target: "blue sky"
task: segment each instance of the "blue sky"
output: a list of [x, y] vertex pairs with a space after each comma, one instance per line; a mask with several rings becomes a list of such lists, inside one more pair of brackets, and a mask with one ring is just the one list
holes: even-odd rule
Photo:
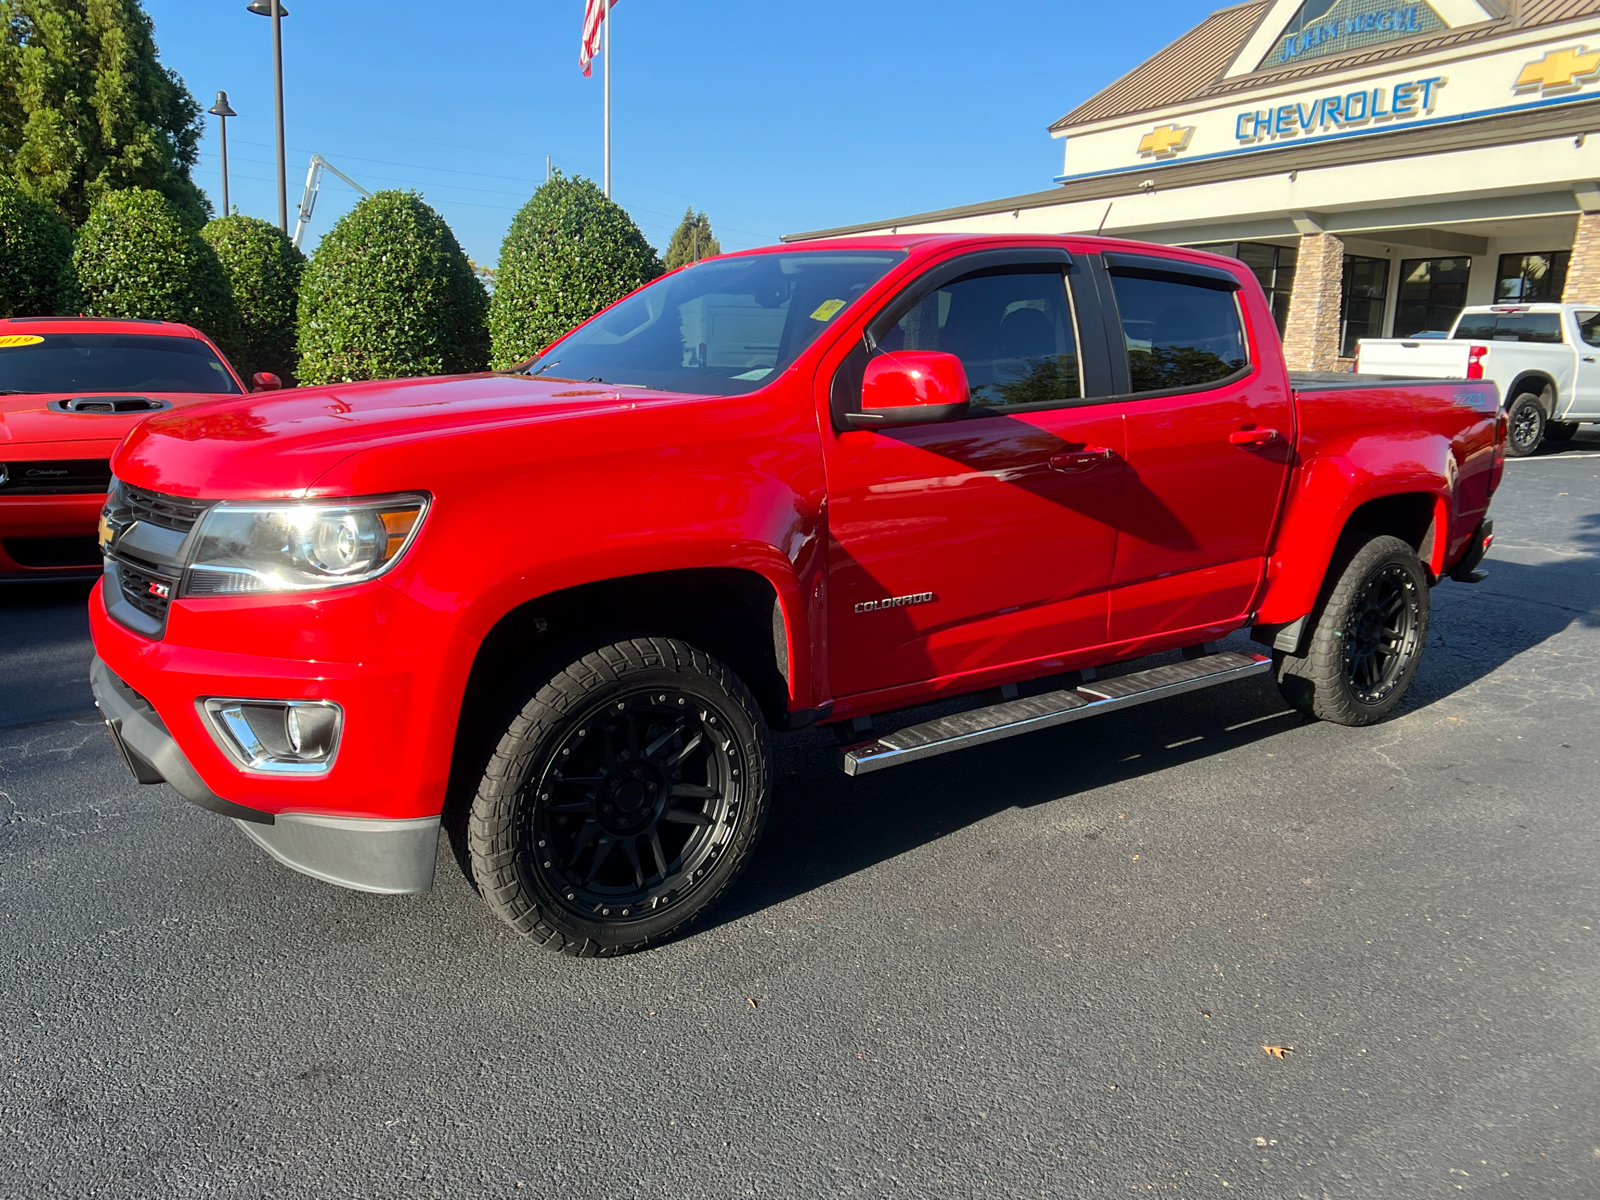
[[[1133, 11], [1117, 4], [1015, 0], [1002, 4], [934, 0], [896, 5], [826, 0], [707, 1], [617, 0], [614, 47], [614, 195], [659, 249], [689, 203], [707, 212], [726, 250], [772, 243], [782, 233], [864, 221], [1047, 188], [1060, 169], [1061, 147], [1046, 125], [1216, 9], [1217, 0], [1146, 0]], [[565, 172], [601, 177], [602, 73], [585, 80], [576, 65], [583, 0], [459, 0], [284, 0], [292, 13], [284, 22], [291, 222], [311, 153], [320, 153], [368, 188], [415, 187], [442, 213], [474, 260], [491, 265], [513, 213], [543, 178], [546, 154]], [[229, 122], [232, 203], [245, 213], [275, 220], [270, 21], [247, 13], [244, 0], [146, 0], [164, 63], [179, 72], [205, 108], [223, 88], [239, 116]], [[358, 197], [331, 176], [325, 182], [307, 241], [308, 249]], [[196, 179], [221, 206], [215, 118], [210, 118]]]

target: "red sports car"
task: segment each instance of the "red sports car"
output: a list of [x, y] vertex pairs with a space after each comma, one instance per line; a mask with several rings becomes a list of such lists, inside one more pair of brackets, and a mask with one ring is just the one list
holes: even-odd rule
[[[164, 321], [74, 317], [0, 318], [0, 580], [91, 577], [100, 573], [97, 522], [110, 478], [109, 456], [132, 427], [149, 415], [247, 391], [228, 361], [207, 337], [190, 326]], [[259, 386], [277, 386], [276, 378], [258, 377]]]

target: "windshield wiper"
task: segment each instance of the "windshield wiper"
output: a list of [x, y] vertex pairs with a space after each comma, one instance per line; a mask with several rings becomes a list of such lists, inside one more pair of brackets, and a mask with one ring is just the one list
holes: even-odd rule
[[34, 394], [38, 393], [20, 389], [0, 389], [0, 395]]
[[545, 371], [559, 364], [561, 360], [554, 360], [545, 364], [534, 371], [528, 373], [529, 377], [535, 377], [541, 374]]

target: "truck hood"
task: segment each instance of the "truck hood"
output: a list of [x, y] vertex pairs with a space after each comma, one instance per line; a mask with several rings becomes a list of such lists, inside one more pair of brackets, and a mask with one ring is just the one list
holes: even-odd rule
[[113, 473], [130, 484], [170, 494], [205, 499], [257, 499], [302, 496], [321, 476], [349, 455], [387, 443], [504, 424], [522, 424], [701, 398], [637, 387], [482, 373], [468, 376], [349, 383], [258, 394], [146, 419], [113, 456]]

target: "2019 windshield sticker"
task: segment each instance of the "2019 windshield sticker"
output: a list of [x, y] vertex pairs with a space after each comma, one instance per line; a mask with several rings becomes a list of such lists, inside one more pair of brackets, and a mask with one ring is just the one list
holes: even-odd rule
[[859, 614], [869, 612], [892, 609], [934, 602], [936, 598], [935, 592], [930, 591], [913, 594], [861, 602], [854, 605], [854, 612]]
[[44, 340], [43, 336], [33, 335], [0, 335], [0, 348], [14, 348], [41, 344]]

